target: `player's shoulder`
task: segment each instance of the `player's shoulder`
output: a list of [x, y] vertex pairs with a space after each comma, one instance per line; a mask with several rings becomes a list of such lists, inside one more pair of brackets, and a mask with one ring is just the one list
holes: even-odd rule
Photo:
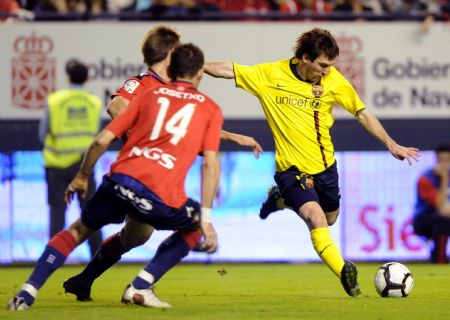
[[334, 81], [338, 80], [341, 81], [347, 81], [347, 79], [345, 77], [336, 67], [332, 66], [331, 66], [328, 74], [329, 78], [333, 80]]
[[331, 66], [329, 72], [326, 76], [322, 78], [322, 84], [327, 84], [332, 86], [336, 88], [342, 87], [349, 86], [351, 85], [347, 78], [336, 68], [337, 67]]
[[153, 71], [148, 70], [145, 72], [143, 72], [136, 75], [126, 80], [123, 86], [123, 88], [127, 91], [134, 91], [137, 87], [141, 85], [146, 88], [155, 87], [153, 86], [163, 85], [167, 83], [166, 81]]

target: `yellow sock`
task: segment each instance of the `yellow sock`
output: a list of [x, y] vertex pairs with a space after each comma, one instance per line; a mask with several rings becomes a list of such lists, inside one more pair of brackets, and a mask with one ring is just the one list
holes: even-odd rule
[[323, 227], [315, 229], [310, 232], [311, 236], [312, 243], [316, 251], [320, 257], [335, 274], [340, 278], [342, 269], [344, 265], [344, 261], [338, 248], [331, 237], [328, 227]]

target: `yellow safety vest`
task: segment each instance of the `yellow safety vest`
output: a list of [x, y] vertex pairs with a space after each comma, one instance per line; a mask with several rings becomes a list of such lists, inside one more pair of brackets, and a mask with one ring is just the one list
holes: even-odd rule
[[81, 89], [72, 89], [70, 90], [61, 90], [53, 93], [48, 96], [48, 111], [49, 131], [45, 137], [43, 154], [46, 168], [66, 168], [80, 161], [85, 152], [94, 139], [99, 130], [100, 117], [101, 113], [101, 102], [99, 98]]

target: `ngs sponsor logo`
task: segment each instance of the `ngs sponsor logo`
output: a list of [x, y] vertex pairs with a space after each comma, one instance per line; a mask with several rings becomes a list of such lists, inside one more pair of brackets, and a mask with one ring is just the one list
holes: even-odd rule
[[144, 147], [146, 148], [141, 149], [138, 147], [134, 146], [130, 152], [129, 157], [137, 156], [138, 157], [142, 157], [142, 156], [150, 160], [156, 161], [157, 163], [166, 168], [170, 170], [174, 168], [174, 163], [177, 159], [173, 156], [164, 152], [162, 149], [158, 148], [150, 148]]

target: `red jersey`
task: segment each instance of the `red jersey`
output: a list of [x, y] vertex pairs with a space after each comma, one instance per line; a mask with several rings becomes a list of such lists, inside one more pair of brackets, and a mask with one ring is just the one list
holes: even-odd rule
[[129, 79], [125, 82], [123, 86], [119, 88], [113, 96], [121, 96], [125, 98], [131, 102], [136, 96], [140, 94], [153, 87], [163, 85], [167, 83], [166, 81], [159, 76], [156, 72], [149, 68], [147, 71]]
[[106, 128], [118, 138], [131, 129], [127, 141], [120, 151], [116, 161], [111, 166], [110, 174], [124, 174], [141, 182], [162, 199], [167, 206], [178, 208], [183, 205], [187, 199], [184, 187], [186, 175], [199, 152], [208, 151], [218, 151], [220, 142], [220, 132], [223, 122], [223, 116], [218, 105], [187, 82], [177, 82], [152, 88], [136, 97], [122, 114], [112, 121]]

